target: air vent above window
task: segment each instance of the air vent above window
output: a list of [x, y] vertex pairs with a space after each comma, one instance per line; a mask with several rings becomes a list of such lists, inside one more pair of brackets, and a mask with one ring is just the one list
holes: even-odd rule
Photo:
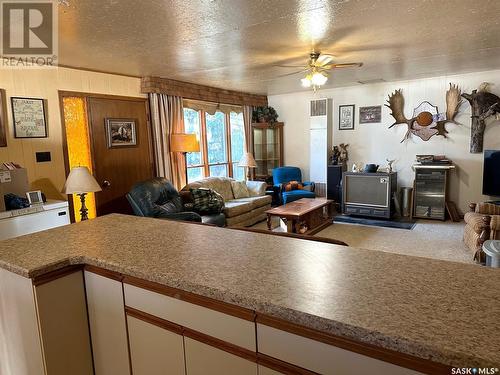
[[314, 100], [310, 102], [310, 116], [326, 116], [327, 114], [327, 99], [321, 99], [319, 100]]

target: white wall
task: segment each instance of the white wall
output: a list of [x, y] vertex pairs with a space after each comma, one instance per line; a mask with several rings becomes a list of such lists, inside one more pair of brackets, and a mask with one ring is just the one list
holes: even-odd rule
[[[382, 113], [382, 122], [378, 124], [359, 124], [359, 106], [384, 105], [389, 94], [402, 87], [405, 100], [405, 113], [407, 118], [411, 117], [414, 108], [424, 101], [437, 105], [440, 112], [445, 112], [446, 108], [445, 94], [451, 83], [458, 84], [462, 91], [469, 93], [483, 82], [492, 82], [491, 91], [500, 97], [500, 70], [492, 71], [368, 85], [361, 85], [324, 90], [320, 90], [315, 94], [311, 91], [269, 96], [269, 104], [277, 110], [280, 120], [285, 123], [284, 139], [285, 157], [285, 164], [297, 166], [302, 169], [305, 177], [309, 176], [309, 100], [316, 98], [328, 97], [334, 99], [334, 123], [333, 144], [349, 143], [349, 168], [353, 162], [387, 165], [386, 158], [397, 160], [393, 166], [398, 173], [399, 186], [412, 186], [414, 175], [411, 167], [417, 154], [444, 154], [457, 165], [457, 171], [452, 173], [450, 184], [450, 198], [458, 204], [462, 211], [467, 212], [469, 203], [490, 199], [481, 194], [482, 188], [482, 176], [483, 154], [469, 154], [471, 106], [464, 100], [456, 119], [461, 125], [447, 124], [448, 139], [436, 135], [426, 142], [414, 136], [408, 141], [401, 143], [407, 129], [407, 125], [397, 125], [391, 129], [387, 128], [394, 122], [389, 109], [383, 106]], [[338, 105], [356, 104], [355, 130], [338, 130]], [[489, 119], [485, 135], [485, 149], [500, 149], [500, 120]]]
[[[140, 91], [140, 79], [137, 78], [65, 68], [55, 69], [0, 69], [0, 88], [6, 89], [8, 115], [7, 124], [7, 147], [0, 147], [0, 162], [11, 161], [16, 162], [27, 169], [29, 181], [36, 189], [40, 188], [51, 198], [62, 197], [57, 194], [62, 189], [65, 179], [65, 174], [63, 154], [63, 136], [58, 91], [70, 91], [139, 97], [144, 95]], [[48, 138], [19, 139], [14, 138], [10, 100], [11, 96], [42, 98], [46, 100], [46, 113], [48, 125]], [[37, 163], [34, 154], [39, 151], [51, 151], [51, 162]]]

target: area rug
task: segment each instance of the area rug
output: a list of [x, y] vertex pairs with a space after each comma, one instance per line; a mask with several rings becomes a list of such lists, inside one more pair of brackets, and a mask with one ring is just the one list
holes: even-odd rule
[[417, 221], [406, 219], [393, 219], [389, 220], [377, 219], [364, 218], [345, 215], [336, 215], [333, 221], [339, 223], [359, 224], [363, 225], [393, 228], [411, 230], [415, 227]]

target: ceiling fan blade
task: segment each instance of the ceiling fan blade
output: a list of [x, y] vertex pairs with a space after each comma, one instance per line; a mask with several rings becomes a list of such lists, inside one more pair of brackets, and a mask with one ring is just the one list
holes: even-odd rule
[[328, 54], [321, 54], [318, 58], [315, 63], [316, 66], [323, 66], [332, 63], [332, 62], [334, 58], [332, 55]]
[[309, 71], [309, 68], [305, 69], [304, 69], [290, 73], [279, 75], [278, 74], [277, 78], [282, 77], [294, 75], [301, 73], [303, 73]]
[[325, 68], [329, 68], [327, 69], [336, 68], [346, 68], [359, 67], [363, 66], [363, 63], [340, 63], [336, 64], [332, 64], [325, 66], [322, 67]]
[[301, 65], [273, 65], [273, 67], [290, 68], [304, 68], [305, 63]]

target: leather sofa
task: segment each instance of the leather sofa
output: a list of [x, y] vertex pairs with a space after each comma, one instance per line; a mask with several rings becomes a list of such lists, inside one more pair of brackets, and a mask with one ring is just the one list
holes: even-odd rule
[[209, 177], [204, 179], [193, 182], [187, 185], [181, 191], [184, 201], [190, 198], [184, 198], [186, 193], [195, 188], [209, 188], [217, 192], [223, 197], [225, 206], [224, 213], [227, 226], [250, 226], [262, 220], [266, 219], [265, 211], [271, 208], [272, 197], [266, 194], [266, 183], [258, 181], [245, 181], [250, 194], [249, 197], [235, 199], [231, 184], [234, 179], [223, 177]]
[[[273, 180], [275, 190], [279, 192], [280, 203], [284, 204], [292, 202], [302, 198], [315, 198], [314, 190], [315, 186], [314, 182], [304, 181], [303, 183], [300, 167], [285, 166], [283, 167], [276, 168], [272, 170]], [[302, 184], [307, 189], [300, 189], [288, 191], [283, 187], [291, 181], [296, 181]]]
[[126, 197], [130, 204], [136, 216], [141, 216], [186, 221], [201, 222], [209, 224], [215, 224], [220, 226], [224, 226], [225, 220], [223, 214], [201, 216], [197, 213], [190, 211], [186, 211], [182, 200], [179, 193], [171, 183], [166, 178], [156, 178], [149, 180], [140, 182], [134, 185]]
[[463, 239], [465, 243], [474, 254], [474, 259], [481, 262], [483, 261], [482, 252], [482, 246], [487, 239], [500, 240], [500, 206], [489, 203], [473, 203], [470, 205], [471, 211], [465, 214], [464, 219], [466, 223]]

